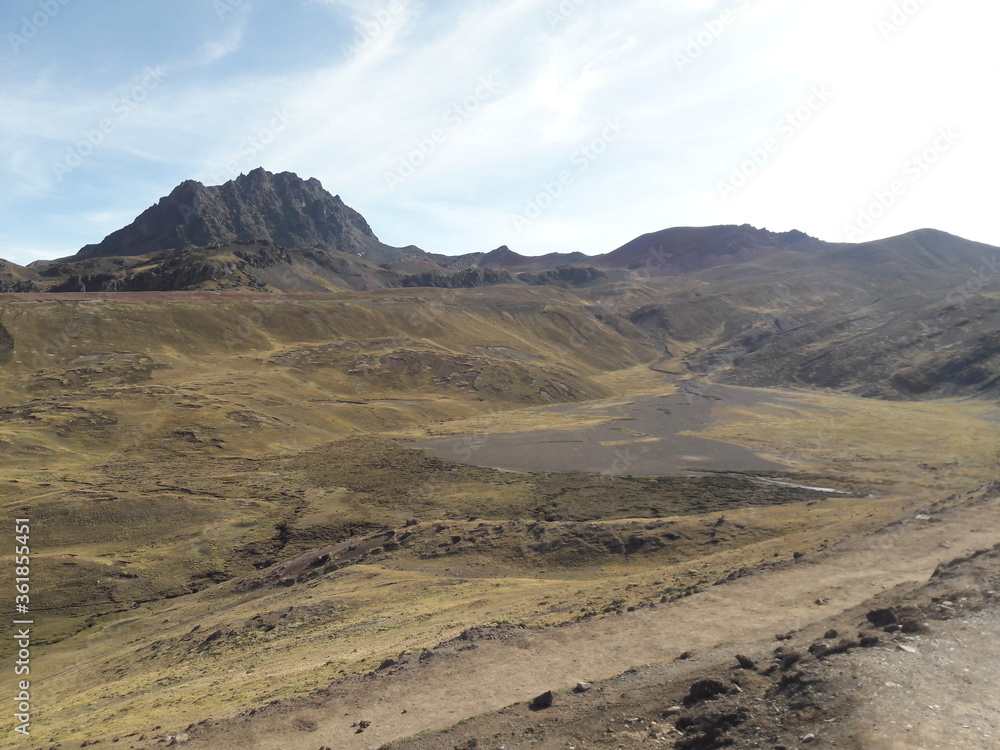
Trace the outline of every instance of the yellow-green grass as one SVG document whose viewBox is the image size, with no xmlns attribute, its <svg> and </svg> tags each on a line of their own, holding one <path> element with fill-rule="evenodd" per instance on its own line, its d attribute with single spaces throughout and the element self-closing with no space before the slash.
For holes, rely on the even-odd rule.
<svg viewBox="0 0 1000 750">
<path fill-rule="evenodd" d="M 917 402 L 889 402 L 837 393 L 797 390 L 776 390 L 790 399 L 782 405 L 753 410 L 731 406 L 718 407 L 713 413 L 716 422 L 696 435 L 734 442 L 807 471 L 820 471 L 853 477 L 883 492 L 904 493 L 918 499 L 941 496 L 994 480 L 996 466 L 1000 464 L 1000 409 L 995 402 L 953 399 Z"/>
<path fill-rule="evenodd" d="M 569 292 L 526 289 L 343 294 L 327 300 L 214 296 L 2 303 L 0 313 L 16 344 L 13 360 L 0 371 L 0 506 L 6 515 L 32 516 L 37 634 L 42 641 L 35 660 L 39 737 L 71 742 L 229 715 L 274 698 L 307 693 L 339 677 L 373 669 L 386 657 L 430 647 L 472 625 L 507 621 L 536 627 L 648 602 L 716 581 L 736 569 L 785 559 L 882 527 L 923 504 L 964 501 L 975 487 L 995 478 L 998 408 L 982 402 L 877 402 L 843 394 L 785 390 L 781 402 L 752 410 L 722 406 L 700 435 L 743 445 L 799 469 L 801 483 L 857 487 L 870 496 L 784 495 L 781 503 L 753 502 L 759 485 L 680 484 L 671 480 L 553 476 L 452 465 L 397 446 L 395 438 L 588 427 L 609 421 L 611 407 L 638 395 L 675 393 L 671 380 L 647 367 L 661 349 L 585 319 Z M 401 532 L 409 518 L 418 517 L 416 541 L 323 574 L 321 567 L 290 588 L 276 584 L 276 565 L 308 549 L 390 528 Z M 435 373 L 470 362 L 482 370 L 482 391 Z M 608 534 L 660 539 L 627 554 L 600 545 Z M 571 410 L 541 408 L 552 379 L 567 385 L 566 403 L 587 400 Z M 482 524 L 512 524 L 504 536 L 474 537 Z M 420 365 L 396 370 L 381 361 L 402 352 Z M 566 541 L 542 550 L 540 538 Z M 676 357 L 663 367 L 684 372 Z"/>
</svg>

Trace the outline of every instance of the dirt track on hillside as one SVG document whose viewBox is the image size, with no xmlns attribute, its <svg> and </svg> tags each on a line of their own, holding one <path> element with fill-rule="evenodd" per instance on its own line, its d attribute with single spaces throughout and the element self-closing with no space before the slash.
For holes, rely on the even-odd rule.
<svg viewBox="0 0 1000 750">
<path fill-rule="evenodd" d="M 911 518 L 873 535 L 842 543 L 827 551 L 713 588 L 673 603 L 553 629 L 515 632 L 496 640 L 461 641 L 437 650 L 423 662 L 412 655 L 407 667 L 332 685 L 325 697 L 276 703 L 244 716 L 193 729 L 186 747 L 216 750 L 315 750 L 325 746 L 342 750 L 373 750 L 390 741 L 448 727 L 462 720 L 526 700 L 546 690 L 566 691 L 578 680 L 594 681 L 609 678 L 637 665 L 662 663 L 679 674 L 690 667 L 687 662 L 673 662 L 681 652 L 705 652 L 723 645 L 732 652 L 773 639 L 774 634 L 803 628 L 856 606 L 888 588 L 907 582 L 925 582 L 939 564 L 1000 542 L 1000 498 L 995 497 L 977 505 L 938 512 L 931 520 Z M 359 734 L 351 725 L 364 719 L 372 724 Z"/>
</svg>

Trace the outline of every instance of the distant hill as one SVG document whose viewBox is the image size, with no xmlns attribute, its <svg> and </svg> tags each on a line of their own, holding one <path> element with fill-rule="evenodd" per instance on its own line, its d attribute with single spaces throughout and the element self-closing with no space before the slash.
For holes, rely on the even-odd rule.
<svg viewBox="0 0 1000 750">
<path fill-rule="evenodd" d="M 546 271 L 573 265 L 585 266 L 592 265 L 593 258 L 580 252 L 563 253 L 555 252 L 540 256 L 527 256 L 519 254 L 505 245 L 486 253 L 479 252 L 455 256 L 436 255 L 432 256 L 444 269 L 495 268 L 514 270 Z"/>
<path fill-rule="evenodd" d="M 867 397 L 902 398 L 968 395 L 997 397 L 1000 390 L 1000 249 L 926 228 L 883 240 L 857 244 L 820 244 L 805 250 L 785 250 L 748 262 L 712 268 L 684 277 L 687 286 L 662 295 L 660 300 L 629 312 L 629 321 L 660 337 L 667 349 L 688 349 L 693 342 L 698 350 L 685 357 L 685 367 L 719 382 L 760 387 L 814 386 L 847 390 Z"/>
<path fill-rule="evenodd" d="M 523 256 L 505 245 L 486 253 L 474 253 L 451 257 L 434 255 L 429 256 L 446 269 L 487 268 L 540 271 L 573 266 L 587 266 L 605 269 L 632 270 L 642 277 L 686 275 L 714 267 L 749 262 L 781 251 L 819 249 L 827 244 L 798 231 L 777 233 L 744 224 L 701 227 L 675 227 L 643 235 L 608 253 L 592 256 L 577 252 L 555 252 L 540 256 Z"/>
<path fill-rule="evenodd" d="M 784 250 L 807 250 L 820 247 L 825 244 L 797 230 L 777 234 L 745 224 L 704 227 L 677 227 L 642 235 L 609 253 L 592 258 L 589 262 L 600 267 L 636 270 L 648 276 L 680 275 L 692 273 L 716 266 L 747 262 Z"/>
</svg>

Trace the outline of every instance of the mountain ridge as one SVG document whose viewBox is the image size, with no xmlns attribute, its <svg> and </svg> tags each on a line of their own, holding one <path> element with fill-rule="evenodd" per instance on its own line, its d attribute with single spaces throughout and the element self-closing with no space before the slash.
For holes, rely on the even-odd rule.
<svg viewBox="0 0 1000 750">
<path fill-rule="evenodd" d="M 998 249 L 934 229 L 920 229 L 895 237 L 861 243 L 828 243 L 797 230 L 774 232 L 744 224 L 673 227 L 643 234 L 608 252 L 590 256 L 574 250 L 527 257 L 504 245 L 490 251 L 451 256 L 427 252 L 417 246 L 393 247 L 382 243 L 364 217 L 314 178 L 303 179 L 291 172 L 272 173 L 260 167 L 218 186 L 206 186 L 194 180 L 184 180 L 126 226 L 64 258 L 22 266 L 0 261 L 0 292 L 247 290 L 286 293 L 430 286 L 456 288 L 511 283 L 587 286 L 628 279 L 647 280 L 659 277 L 699 277 L 711 283 L 737 276 L 749 281 L 795 271 L 800 277 L 821 276 L 834 265 L 851 276 L 850 265 L 870 267 L 873 273 L 856 278 L 857 285 L 930 289 L 937 272 L 952 285 Z M 899 277 L 873 283 L 868 275 Z"/>
</svg>

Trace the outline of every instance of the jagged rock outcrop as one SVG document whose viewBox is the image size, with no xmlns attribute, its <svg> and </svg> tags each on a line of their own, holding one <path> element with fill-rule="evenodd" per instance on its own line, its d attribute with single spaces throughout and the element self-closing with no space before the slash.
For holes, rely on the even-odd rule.
<svg viewBox="0 0 1000 750">
<path fill-rule="evenodd" d="M 379 264 L 404 256 L 404 251 L 381 244 L 361 214 L 344 204 L 340 197 L 331 195 L 315 177 L 305 180 L 290 172 L 274 174 L 259 168 L 219 186 L 206 186 L 194 180 L 184 181 L 167 196 L 145 211 L 129 225 L 109 235 L 102 242 L 85 246 L 71 260 L 99 257 L 142 255 L 166 250 L 250 242 L 272 243 L 290 249 L 320 246 L 363 257 Z M 407 248 L 406 253 L 413 254 L 415 248 Z"/>
<path fill-rule="evenodd" d="M 4 326 L 0 321 L 0 365 L 6 364 L 11 360 L 14 348 L 14 341 L 8 330 Z"/>
<path fill-rule="evenodd" d="M 402 279 L 402 286 L 411 287 L 467 288 L 492 285 L 504 283 L 510 283 L 515 280 L 508 271 L 502 269 L 484 268 L 470 268 L 455 272 L 432 271 L 411 275 Z"/>
<path fill-rule="evenodd" d="M 27 280 L 7 280 L 0 277 L 0 293 L 27 293 L 40 291 L 38 285 L 35 281 Z"/>
<path fill-rule="evenodd" d="M 39 287 L 34 278 L 34 274 L 31 270 L 5 260 L 0 259 L 0 293 L 21 293 L 38 291 Z"/>
<path fill-rule="evenodd" d="M 546 285 L 570 287 L 579 287 L 615 280 L 615 275 L 611 272 L 587 266 L 568 266 L 534 273 L 525 272 L 517 274 L 517 278 L 524 283 L 532 285 Z M 621 279 L 626 277 L 621 275 Z"/>
</svg>

